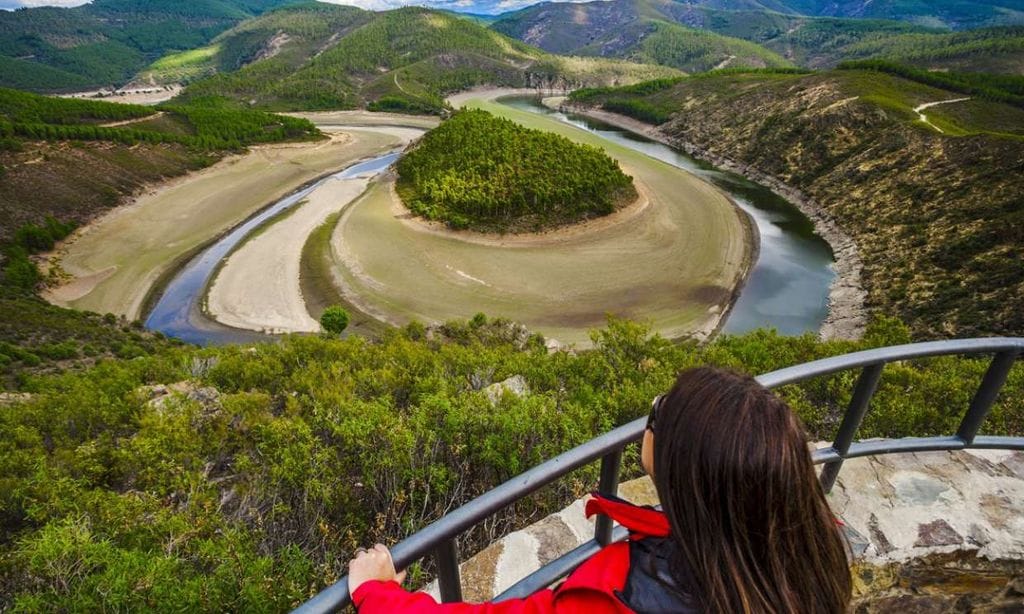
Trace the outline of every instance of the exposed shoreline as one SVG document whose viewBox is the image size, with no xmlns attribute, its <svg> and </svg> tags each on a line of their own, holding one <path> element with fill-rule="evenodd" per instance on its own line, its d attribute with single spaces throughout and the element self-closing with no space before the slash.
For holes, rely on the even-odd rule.
<svg viewBox="0 0 1024 614">
<path fill-rule="evenodd" d="M 730 202 L 740 222 L 749 249 L 745 250 L 745 255 L 734 282 L 728 300 L 712 307 L 701 324 L 681 335 L 668 337 L 675 341 L 694 339 L 702 343 L 713 339 L 726 324 L 728 316 L 735 306 L 743 289 L 749 280 L 759 258 L 761 238 L 755 221 L 727 193 L 699 178 L 702 183 L 706 183 Z M 447 99 L 450 105 L 461 107 L 470 100 L 478 99 L 494 103 L 501 98 L 517 96 L 539 96 L 539 90 L 520 88 L 502 88 L 486 87 L 473 89 L 451 96 Z M 540 98 L 545 105 L 557 110 L 557 105 L 564 101 L 568 92 L 551 90 L 548 96 Z M 643 186 L 634 178 L 639 193 Z M 635 132 L 633 128 L 625 128 Z"/>
<path fill-rule="evenodd" d="M 390 211 L 405 225 L 415 230 L 466 242 L 495 247 L 532 247 L 559 244 L 566 240 L 583 236 L 628 221 L 643 212 L 650 205 L 649 188 L 638 179 L 631 176 L 638 195 L 631 202 L 606 215 L 579 221 L 555 228 L 532 232 L 502 233 L 452 229 L 442 222 L 429 220 L 411 211 L 396 194 Z M 630 174 L 627 167 L 623 166 L 623 172 Z"/>
<path fill-rule="evenodd" d="M 560 107 L 566 111 L 591 118 L 643 136 L 671 147 L 683 150 L 688 154 L 707 161 L 722 169 L 736 173 L 768 187 L 792 203 L 813 222 L 816 231 L 831 247 L 835 261 L 833 267 L 837 275 L 830 287 L 828 302 L 828 315 L 822 325 L 819 334 L 822 339 L 857 339 L 862 336 L 867 322 L 865 303 L 866 294 L 861 281 L 863 266 L 856 243 L 820 205 L 799 191 L 778 179 L 751 166 L 739 163 L 690 142 L 667 135 L 657 127 L 623 115 L 583 106 L 564 104 Z"/>
</svg>

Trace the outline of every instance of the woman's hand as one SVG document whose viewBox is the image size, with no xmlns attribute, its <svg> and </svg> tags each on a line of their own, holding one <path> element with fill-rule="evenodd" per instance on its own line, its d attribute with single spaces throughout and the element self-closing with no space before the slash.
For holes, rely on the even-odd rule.
<svg viewBox="0 0 1024 614">
<path fill-rule="evenodd" d="M 357 589 L 364 583 L 371 580 L 390 581 L 394 580 L 400 584 L 404 581 L 406 575 L 405 571 L 397 573 L 389 550 L 383 544 L 376 544 L 371 550 L 357 549 L 355 557 L 349 562 L 348 586 L 350 595 L 354 594 Z"/>
</svg>

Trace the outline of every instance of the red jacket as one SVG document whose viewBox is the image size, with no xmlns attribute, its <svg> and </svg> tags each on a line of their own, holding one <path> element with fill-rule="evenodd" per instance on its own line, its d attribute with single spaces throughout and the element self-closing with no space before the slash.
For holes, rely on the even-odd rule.
<svg viewBox="0 0 1024 614">
<path fill-rule="evenodd" d="M 572 573 L 558 588 L 542 590 L 524 599 L 516 599 L 495 603 L 473 604 L 462 603 L 440 604 L 424 592 L 409 593 L 396 582 L 369 581 L 360 586 L 353 595 L 353 602 L 360 614 L 414 613 L 419 614 L 625 614 L 633 612 L 620 597 L 629 576 L 631 543 L 621 542 L 607 546 Z M 639 507 L 623 501 L 596 496 L 586 504 L 586 517 L 599 513 L 609 516 L 629 530 L 631 542 L 649 537 L 664 538 L 670 534 L 667 518 L 654 508 Z"/>
</svg>

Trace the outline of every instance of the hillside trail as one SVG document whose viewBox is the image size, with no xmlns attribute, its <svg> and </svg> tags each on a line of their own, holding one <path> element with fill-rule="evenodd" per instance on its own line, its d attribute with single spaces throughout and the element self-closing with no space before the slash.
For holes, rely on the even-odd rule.
<svg viewBox="0 0 1024 614">
<path fill-rule="evenodd" d="M 397 73 L 393 74 L 393 79 L 395 84 L 400 91 L 407 95 L 411 95 L 399 82 Z"/>
<path fill-rule="evenodd" d="M 718 70 L 726 68 L 732 61 L 736 59 L 736 55 L 729 55 L 729 56 L 712 68 L 712 70 Z"/>
<path fill-rule="evenodd" d="M 119 127 L 141 122 L 155 120 L 163 117 L 166 113 L 162 111 L 157 112 L 157 113 L 143 117 L 135 118 L 119 121 L 99 124 L 100 127 L 109 128 Z"/>
<path fill-rule="evenodd" d="M 926 116 L 922 111 L 929 108 L 940 105 L 966 101 L 970 100 L 970 97 L 959 98 L 925 103 L 914 107 L 913 111 L 919 115 L 919 120 L 938 131 L 939 133 L 946 134 L 943 129 L 929 121 Z"/>
</svg>

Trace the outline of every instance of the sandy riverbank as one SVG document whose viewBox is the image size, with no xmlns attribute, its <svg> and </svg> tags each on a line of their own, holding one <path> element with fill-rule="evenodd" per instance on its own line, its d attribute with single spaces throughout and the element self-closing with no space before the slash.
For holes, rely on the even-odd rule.
<svg viewBox="0 0 1024 614">
<path fill-rule="evenodd" d="M 734 172 L 768 187 L 794 204 L 813 222 L 817 233 L 831 245 L 834 255 L 836 277 L 830 288 L 828 303 L 830 313 L 819 331 L 823 339 L 857 339 L 862 335 L 867 322 L 867 314 L 864 304 L 866 296 L 861 280 L 862 262 L 855 242 L 821 206 L 798 190 L 773 177 L 754 168 L 712 153 L 694 144 L 667 135 L 654 126 L 626 116 L 586 107 L 566 106 L 567 111 L 586 116 L 641 135 L 669 146 L 680 149 L 693 156 L 707 161 L 722 169 Z"/>
<path fill-rule="evenodd" d="M 360 110 L 340 111 L 302 112 L 283 113 L 283 115 L 306 119 L 321 127 L 338 125 L 353 126 L 371 126 L 376 127 L 387 126 L 406 127 L 427 130 L 437 126 L 440 122 L 440 118 L 431 116 L 391 113 L 372 112 Z"/>
<path fill-rule="evenodd" d="M 275 334 L 320 331 L 319 323 L 309 315 L 300 289 L 300 263 L 303 240 L 332 214 L 344 207 L 360 195 L 368 185 L 368 178 L 353 179 L 331 179 L 308 196 L 305 202 L 297 206 L 295 211 L 279 221 L 274 221 L 227 258 L 211 285 L 206 298 L 206 312 L 216 320 L 225 325 Z"/>
<path fill-rule="evenodd" d="M 229 157 L 208 168 L 155 186 L 126 205 L 115 209 L 76 232 L 58 248 L 55 255 L 63 271 L 71 276 L 68 282 L 44 292 L 45 299 L 60 305 L 103 313 L 109 312 L 135 319 L 141 317 L 144 299 L 157 281 L 201 246 L 207 244 L 263 207 L 316 178 L 363 158 L 380 153 L 395 146 L 400 141 L 397 137 L 385 134 L 332 132 L 330 139 L 318 142 L 253 147 L 247 153 Z"/>
<path fill-rule="evenodd" d="M 302 294 L 300 278 L 302 251 L 307 237 L 331 215 L 342 210 L 366 190 L 371 178 L 365 176 L 351 179 L 331 179 L 317 189 L 285 216 L 269 222 L 232 253 L 216 273 L 206 296 L 206 312 L 218 322 L 232 327 L 273 333 L 308 332 L 320 331 L 319 323 L 311 317 Z M 423 130 L 396 125 L 383 125 L 365 129 L 347 126 L 348 133 L 356 136 L 383 135 L 394 137 L 393 147 L 402 147 L 423 134 Z"/>
</svg>

